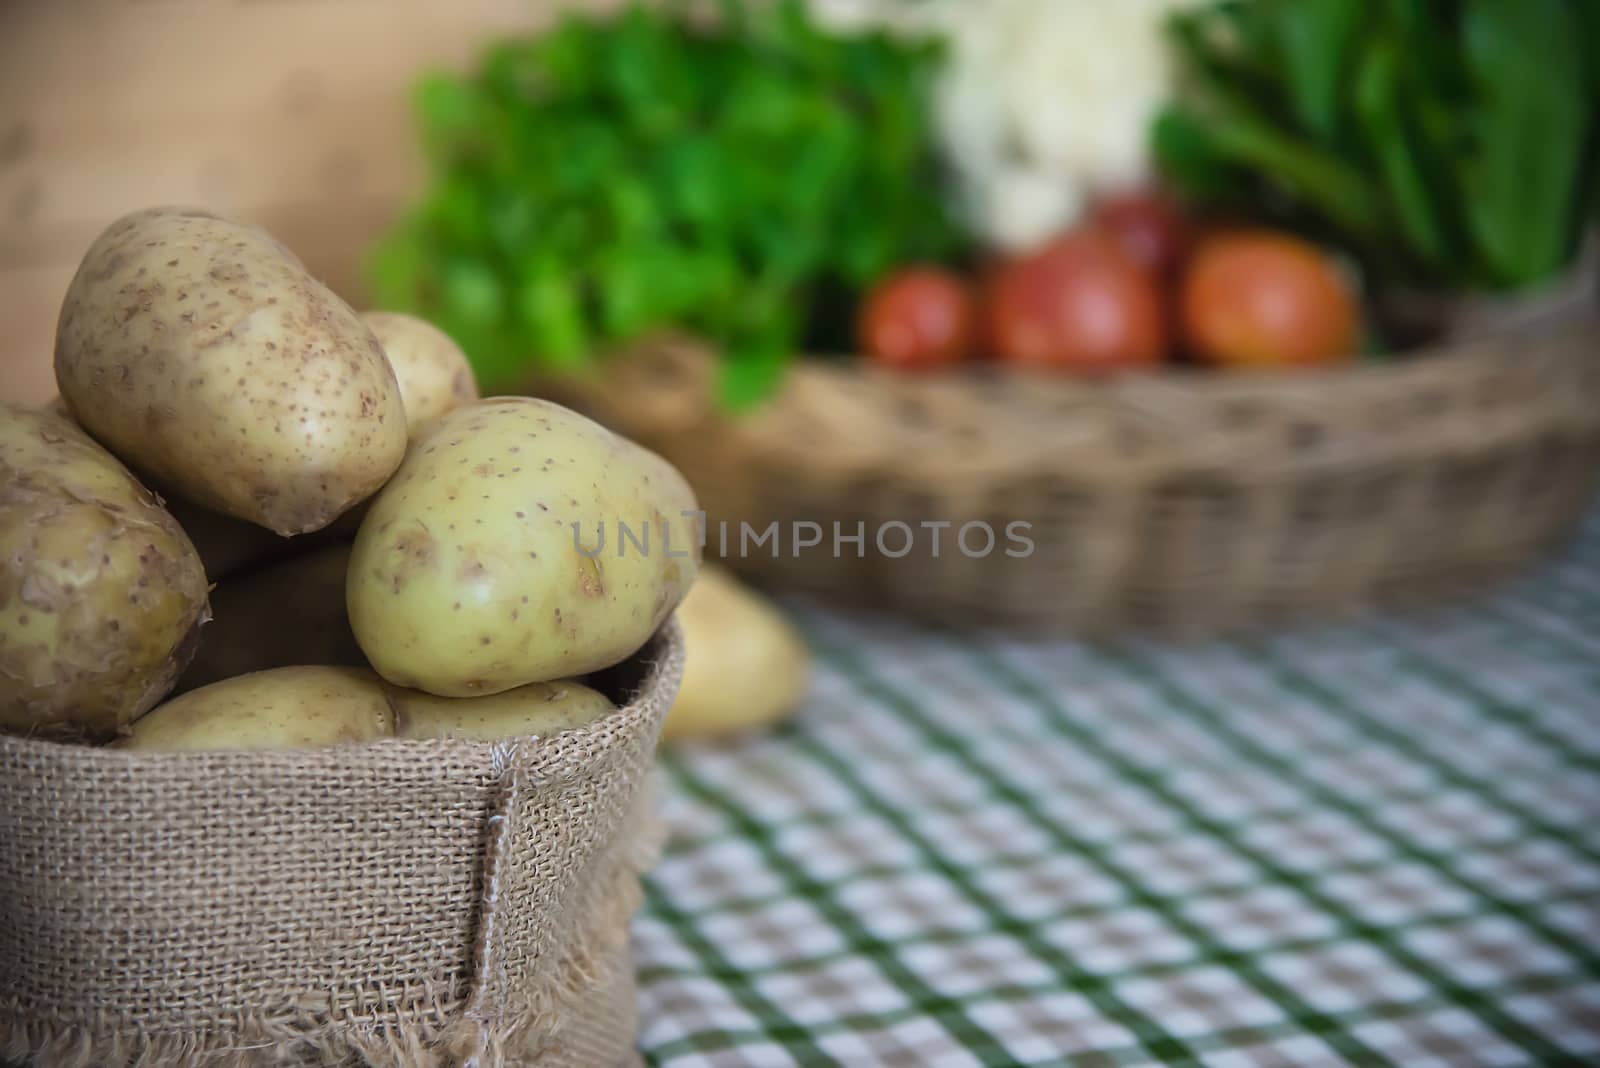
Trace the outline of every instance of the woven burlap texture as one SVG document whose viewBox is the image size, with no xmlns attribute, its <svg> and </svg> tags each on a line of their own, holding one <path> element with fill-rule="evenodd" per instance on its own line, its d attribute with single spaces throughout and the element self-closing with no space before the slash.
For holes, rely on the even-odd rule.
<svg viewBox="0 0 1600 1068">
<path fill-rule="evenodd" d="M 617 680 L 633 700 L 594 725 L 547 738 L 498 743 L 402 742 L 284 753 L 138 754 L 0 737 L 0 1056 L 56 1068 L 143 1066 L 391 1065 L 400 1068 L 594 1067 L 631 1059 L 634 1022 L 626 925 L 639 900 L 638 875 L 653 858 L 657 831 L 648 786 L 659 730 L 682 673 L 681 639 L 670 624 Z"/>
</svg>

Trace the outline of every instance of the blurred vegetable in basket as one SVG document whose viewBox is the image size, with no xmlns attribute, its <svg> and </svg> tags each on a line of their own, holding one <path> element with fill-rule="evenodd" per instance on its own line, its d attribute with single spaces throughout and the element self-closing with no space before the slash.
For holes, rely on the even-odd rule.
<svg viewBox="0 0 1600 1068">
<path fill-rule="evenodd" d="M 1253 367 L 1325 365 L 1354 357 L 1359 343 L 1360 317 L 1356 295 L 1334 261 L 1315 246 L 1290 235 L 1269 231 L 1240 231 L 1216 235 L 1202 242 L 1187 266 L 1179 291 L 1180 326 L 1190 354 L 1209 363 L 1225 366 Z"/>
<path fill-rule="evenodd" d="M 1266 214 L 1315 231 L 1358 254 L 1379 284 L 1444 289 L 1514 289 L 1560 273 L 1581 245 L 1600 177 L 1596 103 L 1600 98 L 1600 4 L 1587 0 L 1216 0 L 1171 18 L 1170 31 L 1181 58 L 1183 87 L 1154 127 L 1154 147 L 1168 177 L 1193 199 Z"/>
<path fill-rule="evenodd" d="M 1179 208 L 1165 195 L 1147 190 L 1119 194 L 1102 199 L 1091 212 L 1091 222 L 1110 235 L 1127 258 L 1159 279 L 1169 279 L 1176 274 L 1186 259 L 1192 239 L 1191 226 Z"/>
<path fill-rule="evenodd" d="M 1070 232 L 1042 249 L 1002 265 L 989 281 L 987 306 L 990 343 L 997 358 L 1015 365 L 1099 374 L 1151 367 L 1165 358 L 1169 348 L 1159 279 L 1126 255 L 1113 235 L 1091 228 Z"/>
<path fill-rule="evenodd" d="M 1173 88 L 1172 56 L 1161 31 L 1168 13 L 1194 0 L 952 0 L 942 19 L 952 52 L 937 88 L 938 129 L 944 149 L 957 175 L 965 217 L 988 244 L 1011 253 L 1033 251 L 1079 220 L 1093 195 L 1143 185 L 1152 169 L 1146 131 Z"/>
<path fill-rule="evenodd" d="M 700 332 L 724 349 L 723 399 L 736 406 L 764 395 L 816 321 L 848 322 L 854 296 L 895 264 L 949 260 L 961 253 L 960 232 L 946 213 L 929 126 L 938 45 L 877 31 L 836 35 L 818 27 L 799 0 L 759 5 L 723 0 L 716 24 L 690 23 L 675 6 L 633 4 L 613 19 L 570 16 L 549 33 L 501 42 L 468 77 L 427 77 L 416 98 L 433 176 L 426 195 L 373 252 L 369 281 L 379 304 L 424 315 L 461 343 L 486 388 L 514 385 L 537 370 L 581 365 L 608 347 L 667 324 Z"/>
<path fill-rule="evenodd" d="M 892 273 L 873 288 L 862 303 L 858 313 L 857 342 L 862 353 L 884 365 L 907 369 L 947 368 L 972 354 L 977 330 L 977 312 L 971 288 L 960 276 L 935 268 L 911 266 Z"/>
</svg>

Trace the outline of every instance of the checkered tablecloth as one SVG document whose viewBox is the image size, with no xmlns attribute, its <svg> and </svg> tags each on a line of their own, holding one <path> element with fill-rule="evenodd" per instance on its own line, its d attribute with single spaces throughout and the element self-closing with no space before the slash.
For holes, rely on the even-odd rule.
<svg viewBox="0 0 1600 1068">
<path fill-rule="evenodd" d="M 819 654 L 815 694 L 791 728 L 727 748 L 682 750 L 665 761 L 671 839 L 635 926 L 645 1059 L 659 1065 L 1321 1065 L 1600 1064 L 1600 522 L 1571 553 L 1509 592 L 1446 614 L 1182 649 L 1142 642 L 1101 647 L 938 632 L 804 608 L 796 613 Z"/>
</svg>

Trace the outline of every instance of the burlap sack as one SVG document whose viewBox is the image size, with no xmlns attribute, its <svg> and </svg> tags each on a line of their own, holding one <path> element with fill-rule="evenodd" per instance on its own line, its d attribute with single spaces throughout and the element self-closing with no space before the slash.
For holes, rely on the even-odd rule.
<svg viewBox="0 0 1600 1068">
<path fill-rule="evenodd" d="M 681 640 L 671 624 L 641 654 L 601 682 L 627 706 L 589 728 L 508 743 L 403 742 L 285 753 L 135 754 L 9 738 L 0 739 L 0 1057 L 59 1068 L 306 1065 L 594 1067 L 632 1063 L 635 1016 L 626 924 L 639 899 L 638 873 L 652 860 L 657 830 L 647 787 L 658 734 L 681 675 Z"/>
</svg>

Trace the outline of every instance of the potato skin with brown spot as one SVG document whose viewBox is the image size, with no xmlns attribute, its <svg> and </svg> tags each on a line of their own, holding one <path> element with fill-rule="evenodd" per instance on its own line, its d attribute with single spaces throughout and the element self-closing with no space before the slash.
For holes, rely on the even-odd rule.
<svg viewBox="0 0 1600 1068">
<path fill-rule="evenodd" d="M 69 421 L 52 413 L 0 405 L 0 729 L 51 738 L 93 740 L 112 736 L 163 698 L 190 657 L 198 630 L 208 616 L 206 579 L 196 551 L 178 524 L 123 465 Z"/>
<path fill-rule="evenodd" d="M 129 736 L 117 744 L 119 748 L 144 751 L 283 750 L 369 742 L 394 737 L 394 714 L 380 681 L 369 670 L 322 666 L 292 666 L 235 677 L 198 689 L 163 703 L 135 723 Z"/>
<path fill-rule="evenodd" d="M 670 614 L 694 580 L 700 555 L 695 497 L 680 474 L 657 455 L 552 402 L 523 397 L 487 399 L 447 413 L 411 449 L 401 468 L 374 500 L 356 539 L 347 584 L 347 602 L 354 636 L 374 668 L 393 684 L 453 698 L 492 694 L 534 682 L 568 678 L 614 665 L 638 649 Z M 648 528 L 648 551 L 619 537 L 622 523 L 640 540 Z"/>
<path fill-rule="evenodd" d="M 399 386 L 376 338 L 350 307 L 308 274 L 299 260 L 261 230 L 196 210 L 157 208 L 123 216 L 93 242 L 69 287 L 58 322 L 54 367 L 61 394 L 79 425 L 163 491 L 285 535 L 318 530 L 377 489 L 401 462 L 407 439 Z"/>
<path fill-rule="evenodd" d="M 608 697 L 579 682 L 567 681 L 535 683 L 487 696 L 467 698 L 442 697 L 392 686 L 387 690 L 396 716 L 396 736 L 402 739 L 448 739 L 474 741 L 490 741 L 529 736 L 544 736 L 587 725 L 616 709 Z"/>
<path fill-rule="evenodd" d="M 366 667 L 366 661 L 352 635 L 346 614 L 344 588 L 351 548 L 347 543 L 316 549 L 219 583 L 211 594 L 212 620 L 202 634 L 198 650 L 173 691 L 178 695 L 232 677 L 284 666 L 311 665 Z"/>
<path fill-rule="evenodd" d="M 398 381 L 410 436 L 414 439 L 431 423 L 448 411 L 474 401 L 480 396 L 474 376 L 464 353 L 449 336 L 429 322 L 408 314 L 398 312 L 370 311 L 361 316 L 378 340 L 389 360 Z"/>
</svg>

